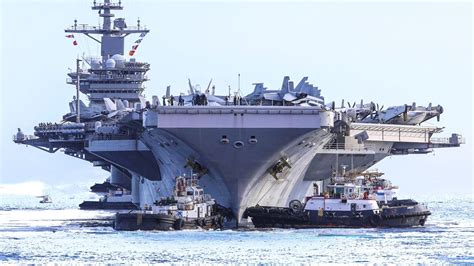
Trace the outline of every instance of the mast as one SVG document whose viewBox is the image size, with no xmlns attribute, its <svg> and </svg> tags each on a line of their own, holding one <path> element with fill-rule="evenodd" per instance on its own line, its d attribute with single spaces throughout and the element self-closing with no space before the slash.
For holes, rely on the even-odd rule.
<svg viewBox="0 0 474 266">
<path fill-rule="evenodd" d="M 109 0 L 105 0 L 102 4 L 94 0 L 91 9 L 98 11 L 99 17 L 103 18 L 103 22 L 102 25 L 96 26 L 92 26 L 85 24 L 78 24 L 76 19 L 72 26 L 65 30 L 66 33 L 78 33 L 83 34 L 101 44 L 101 54 L 103 62 L 113 55 L 118 54 L 124 55 L 124 38 L 130 34 L 141 33 L 147 33 L 150 31 L 140 25 L 140 20 L 137 20 L 137 26 L 127 26 L 124 18 L 117 18 L 112 21 L 112 18 L 116 16 L 110 11 L 117 10 L 124 10 L 121 1 L 117 3 L 113 3 Z M 97 37 L 93 35 L 99 35 Z"/>
<path fill-rule="evenodd" d="M 136 26 L 128 26 L 124 18 L 116 18 L 113 10 L 124 10 L 121 1 L 115 2 L 108 0 L 104 0 L 100 3 L 94 0 L 91 9 L 98 12 L 98 15 L 101 20 L 98 25 L 93 26 L 85 24 L 81 24 L 74 20 L 74 24 L 64 31 L 68 34 L 82 34 L 90 38 L 101 45 L 101 54 L 100 58 L 84 58 L 91 67 L 80 74 L 81 68 L 77 67 L 76 72 L 67 74 L 72 79 L 68 80 L 68 84 L 76 85 L 76 90 L 87 95 L 91 105 L 105 107 L 103 102 L 105 97 L 115 99 L 127 100 L 130 106 L 140 101 L 141 94 L 144 89 L 143 82 L 148 80 L 146 73 L 149 69 L 149 63 L 138 62 L 134 59 L 127 60 L 124 53 L 124 45 L 125 37 L 131 34 L 140 34 L 140 42 L 149 31 L 147 28 L 140 25 L 140 21 L 138 18 Z M 78 117 L 76 121 L 80 119 L 79 114 L 80 110 L 79 95 L 76 91 L 76 97 L 77 102 L 75 106 Z"/>
<path fill-rule="evenodd" d="M 80 93 L 80 72 L 79 74 L 80 66 L 80 62 L 83 60 L 77 59 L 76 60 L 76 71 L 77 75 L 76 84 L 76 121 L 78 123 L 80 123 L 80 101 L 79 97 Z"/>
</svg>

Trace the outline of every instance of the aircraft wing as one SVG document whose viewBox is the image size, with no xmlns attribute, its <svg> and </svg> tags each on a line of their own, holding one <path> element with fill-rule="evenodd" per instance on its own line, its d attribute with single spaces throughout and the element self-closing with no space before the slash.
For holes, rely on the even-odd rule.
<svg viewBox="0 0 474 266">
<path fill-rule="evenodd" d="M 185 96 L 181 96 L 184 101 L 187 102 L 191 102 L 193 98 L 193 95 L 183 95 Z"/>
<path fill-rule="evenodd" d="M 292 101 L 296 100 L 297 98 L 297 97 L 290 93 L 286 93 L 283 98 L 283 100 L 291 102 Z"/>
<path fill-rule="evenodd" d="M 266 100 L 281 101 L 281 97 L 280 96 L 278 93 L 264 93 L 263 96 L 264 99 Z"/>
<path fill-rule="evenodd" d="M 296 104 L 300 104 L 299 103 L 308 101 L 309 102 L 313 102 L 317 104 L 318 105 L 322 105 L 321 100 L 318 98 L 317 98 L 309 95 L 303 98 L 292 101 L 292 103 Z"/>
<path fill-rule="evenodd" d="M 222 105 L 218 103 L 213 101 L 209 101 L 211 102 L 208 102 L 208 106 L 220 106 Z"/>
<path fill-rule="evenodd" d="M 384 112 L 382 119 L 384 122 L 388 122 L 393 119 L 399 116 L 404 113 L 405 109 L 405 105 L 401 105 L 403 106 L 392 106 L 386 109 Z"/>
<path fill-rule="evenodd" d="M 207 97 L 209 103 L 212 102 L 218 103 L 220 105 L 225 105 L 225 100 L 222 99 L 216 96 L 210 94 L 205 96 Z"/>
</svg>

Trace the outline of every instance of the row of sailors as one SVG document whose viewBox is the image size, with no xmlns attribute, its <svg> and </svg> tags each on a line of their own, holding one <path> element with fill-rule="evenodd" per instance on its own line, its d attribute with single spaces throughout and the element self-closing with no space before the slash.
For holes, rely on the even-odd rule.
<svg viewBox="0 0 474 266">
<path fill-rule="evenodd" d="M 39 123 L 38 126 L 35 127 L 35 130 L 46 130 L 65 129 L 82 129 L 86 126 L 85 125 L 84 123 L 67 123 L 63 124 L 53 123 L 47 122 L 49 123 Z"/>
<path fill-rule="evenodd" d="M 198 95 L 193 95 L 192 102 L 191 100 L 192 105 L 208 105 L 208 100 L 205 94 L 200 94 L 202 95 L 196 94 Z M 168 98 L 164 96 L 162 97 L 163 101 L 162 102 L 163 106 L 166 106 L 168 101 L 168 106 L 174 106 L 175 98 L 172 94 L 169 98 Z M 180 95 L 179 94 L 178 101 L 178 106 L 184 106 L 185 101 L 183 97 Z"/>
<path fill-rule="evenodd" d="M 47 122 L 49 123 L 39 123 L 39 125 L 37 126 L 46 128 L 49 127 L 57 127 L 58 125 L 57 123 L 53 123 Z"/>
<path fill-rule="evenodd" d="M 39 123 L 39 125 L 33 128 L 37 131 L 50 130 L 54 130 L 61 129 L 61 124 L 53 123 Z"/>
</svg>

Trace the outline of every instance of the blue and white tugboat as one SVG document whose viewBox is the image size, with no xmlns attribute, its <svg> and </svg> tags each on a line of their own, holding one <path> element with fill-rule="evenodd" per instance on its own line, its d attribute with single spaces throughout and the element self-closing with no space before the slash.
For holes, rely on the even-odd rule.
<svg viewBox="0 0 474 266">
<path fill-rule="evenodd" d="M 423 226 L 431 213 L 426 206 L 413 200 L 397 200 L 396 195 L 397 188 L 385 180 L 378 178 L 383 174 L 367 172 L 356 178 L 345 176 L 333 178 L 331 184 L 327 186 L 327 191 L 320 194 L 316 185 L 313 195 L 306 197 L 302 204 L 299 200 L 293 200 L 289 203 L 289 207 L 282 207 L 256 206 L 247 208 L 244 217 L 251 217 L 254 225 L 258 228 L 307 228 L 330 227 L 402 227 Z"/>
<path fill-rule="evenodd" d="M 208 194 L 204 194 L 203 188 L 198 185 L 198 179 L 194 174 L 192 177 L 178 176 L 175 180 L 174 192 L 172 196 L 167 198 L 163 198 L 152 206 L 145 207 L 143 211 L 139 211 L 123 213 L 117 213 L 115 216 L 114 228 L 117 230 L 170 230 L 193 229 L 201 228 L 206 229 L 215 229 L 222 228 L 226 217 L 230 219 L 231 211 L 218 205 L 212 197 Z"/>
</svg>

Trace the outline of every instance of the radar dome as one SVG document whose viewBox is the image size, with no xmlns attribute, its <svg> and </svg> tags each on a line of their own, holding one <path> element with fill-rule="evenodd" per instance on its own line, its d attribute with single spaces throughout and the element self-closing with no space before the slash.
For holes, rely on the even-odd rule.
<svg viewBox="0 0 474 266">
<path fill-rule="evenodd" d="M 115 60 L 110 58 L 110 60 L 109 58 L 106 62 L 106 68 L 110 69 L 111 68 L 115 68 L 116 63 Z"/>
<path fill-rule="evenodd" d="M 126 60 L 124 56 L 120 54 L 116 54 L 112 56 L 111 59 L 115 60 L 116 65 L 114 66 L 121 68 L 125 67 L 125 60 Z"/>
<path fill-rule="evenodd" d="M 91 62 L 91 68 L 95 70 L 98 69 L 102 68 L 101 67 L 101 63 L 100 60 L 96 59 L 93 59 Z"/>
</svg>

